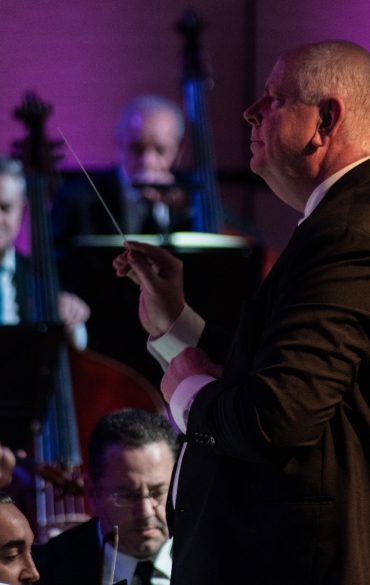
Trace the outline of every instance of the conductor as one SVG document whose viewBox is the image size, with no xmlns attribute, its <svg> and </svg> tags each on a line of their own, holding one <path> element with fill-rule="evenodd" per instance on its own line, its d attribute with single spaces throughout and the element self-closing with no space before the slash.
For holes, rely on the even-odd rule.
<svg viewBox="0 0 370 585">
<path fill-rule="evenodd" d="M 167 518 L 174 533 L 173 585 L 219 585 L 227 583 L 250 583 L 254 585 L 367 585 L 370 572 L 370 144 L 370 53 L 359 45 L 345 41 L 326 41 L 293 48 L 278 60 L 267 81 L 262 97 L 243 114 L 251 126 L 252 171 L 262 176 L 278 197 L 304 214 L 286 248 L 252 301 L 245 305 L 232 343 L 224 359 L 215 354 L 213 330 L 186 306 L 181 283 L 181 263 L 165 251 L 130 242 L 125 252 L 115 261 L 118 276 L 128 276 L 141 285 L 140 317 L 150 336 L 151 346 L 166 369 L 161 388 L 184 435 L 184 444 L 175 471 Z"/>
</svg>

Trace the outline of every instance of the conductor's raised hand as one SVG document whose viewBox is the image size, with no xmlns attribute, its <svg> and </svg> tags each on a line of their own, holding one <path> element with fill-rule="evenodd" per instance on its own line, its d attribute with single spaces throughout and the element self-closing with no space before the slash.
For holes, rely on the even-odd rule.
<svg viewBox="0 0 370 585">
<path fill-rule="evenodd" d="M 185 306 L 183 287 L 183 277 L 182 262 L 165 249 L 137 242 L 130 241 L 125 243 L 126 250 L 114 260 L 113 265 L 116 270 L 117 276 L 122 277 L 126 276 L 140 286 L 139 318 L 146 331 L 155 337 L 162 335 L 170 328 Z"/>
</svg>

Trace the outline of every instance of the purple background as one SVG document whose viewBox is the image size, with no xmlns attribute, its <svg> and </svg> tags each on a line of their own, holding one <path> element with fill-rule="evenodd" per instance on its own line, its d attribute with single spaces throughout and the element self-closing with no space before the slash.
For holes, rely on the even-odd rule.
<svg viewBox="0 0 370 585">
<path fill-rule="evenodd" d="M 49 137 L 58 137 L 57 126 L 61 128 L 87 167 L 104 167 L 113 163 L 115 156 L 114 133 L 119 111 L 126 101 L 143 91 L 163 94 L 181 103 L 181 38 L 172 27 L 189 5 L 187 0 L 107 0 L 100 2 L 93 0 L 1 0 L 0 41 L 1 66 L 0 151 L 8 153 L 11 141 L 24 135 L 23 127 L 11 117 L 12 110 L 19 104 L 24 90 L 34 90 L 55 108 L 48 125 Z M 300 43 L 327 38 L 347 38 L 370 48 L 370 4 L 364 0 L 299 0 L 197 0 L 194 9 L 209 22 L 203 42 L 212 62 L 215 86 L 208 99 L 218 167 L 225 169 L 248 169 L 248 127 L 241 116 L 248 102 L 262 90 L 264 81 L 276 59 L 283 50 Z M 223 197 L 230 198 L 235 209 L 242 214 L 254 212 L 255 221 L 261 227 L 270 243 L 280 250 L 290 236 L 298 215 L 276 199 L 267 189 L 253 195 L 236 188 L 223 191 Z M 67 168 L 77 168 L 69 153 L 62 165 Z"/>
</svg>

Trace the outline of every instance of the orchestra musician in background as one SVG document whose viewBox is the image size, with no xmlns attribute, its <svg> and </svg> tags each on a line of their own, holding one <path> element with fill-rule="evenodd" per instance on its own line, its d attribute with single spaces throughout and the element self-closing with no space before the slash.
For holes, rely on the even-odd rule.
<svg viewBox="0 0 370 585">
<path fill-rule="evenodd" d="M 0 324 L 12 325 L 30 321 L 28 298 L 30 294 L 31 278 L 31 266 L 30 259 L 17 252 L 14 246 L 14 242 L 18 234 L 26 201 L 25 192 L 26 184 L 21 163 L 3 155 L 0 159 Z M 64 291 L 59 294 L 58 302 L 60 318 L 65 325 L 67 334 L 76 346 L 82 350 L 86 345 L 87 339 L 85 324 L 90 314 L 89 308 L 84 301 L 73 294 Z"/>
<path fill-rule="evenodd" d="M 166 186 L 176 185 L 176 178 L 173 168 L 178 159 L 185 128 L 184 118 L 180 108 L 173 102 L 161 96 L 151 95 L 141 95 L 129 102 L 122 112 L 118 123 L 116 139 L 117 158 L 115 167 L 105 172 L 91 173 L 93 181 L 124 234 L 150 234 L 191 229 L 190 208 L 185 193 L 177 188 L 162 190 L 144 186 L 152 184 Z M 52 211 L 53 228 L 58 259 L 65 257 L 73 248 L 73 237 L 81 235 L 117 234 L 116 228 L 108 215 L 103 211 L 101 203 L 87 180 L 67 182 L 56 193 Z"/>
<path fill-rule="evenodd" d="M 40 584 L 49 585 L 108 585 L 114 556 L 113 548 L 109 541 L 104 548 L 103 573 L 101 567 L 103 537 L 111 533 L 116 525 L 118 529 L 118 553 L 114 573 L 113 584 L 127 578 L 128 585 L 169 584 L 172 562 L 172 543 L 169 539 L 165 516 L 165 506 L 172 470 L 178 447 L 176 434 L 168 421 L 161 415 L 140 409 L 123 409 L 103 416 L 97 422 L 91 434 L 89 444 L 88 473 L 86 479 L 86 490 L 95 518 L 52 539 L 35 551 L 35 562 L 41 576 Z"/>
<path fill-rule="evenodd" d="M 14 504 L 11 498 L 3 492 L 0 492 L 0 579 L 1 585 L 28 585 L 38 580 L 39 576 L 38 572 L 33 561 L 31 549 L 33 541 L 33 534 L 26 518 Z"/>
</svg>

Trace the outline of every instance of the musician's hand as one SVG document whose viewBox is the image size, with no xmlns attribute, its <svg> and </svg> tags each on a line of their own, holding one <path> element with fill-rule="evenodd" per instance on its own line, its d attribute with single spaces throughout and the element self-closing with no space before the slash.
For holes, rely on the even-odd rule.
<svg viewBox="0 0 370 585">
<path fill-rule="evenodd" d="M 218 379 L 222 376 L 223 367 L 219 365 L 216 365 L 207 355 L 204 351 L 198 348 L 187 347 L 179 355 L 172 359 L 162 379 L 161 388 L 163 395 L 167 402 L 170 402 L 173 394 L 180 383 L 186 378 L 191 376 L 203 374 Z"/>
<path fill-rule="evenodd" d="M 60 292 L 58 296 L 58 309 L 60 318 L 65 325 L 68 333 L 71 334 L 76 325 L 86 322 L 90 315 L 90 309 L 86 303 L 76 295 L 66 292 Z"/>
<path fill-rule="evenodd" d="M 166 332 L 177 318 L 185 306 L 182 276 L 182 262 L 171 254 L 165 249 L 131 241 L 125 243 L 126 251 L 115 259 L 113 263 L 117 276 L 122 277 L 127 276 L 140 286 L 139 316 L 142 324 L 146 331 L 157 338 Z"/>
<path fill-rule="evenodd" d="M 0 445 L 0 488 L 1 488 L 11 483 L 13 471 L 16 463 L 15 457 L 11 450 L 8 448 Z"/>
</svg>

